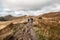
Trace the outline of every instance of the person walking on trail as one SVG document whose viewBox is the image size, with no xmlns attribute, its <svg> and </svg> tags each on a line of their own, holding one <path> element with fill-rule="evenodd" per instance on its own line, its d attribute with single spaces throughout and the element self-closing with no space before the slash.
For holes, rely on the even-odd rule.
<svg viewBox="0 0 60 40">
<path fill-rule="evenodd" d="M 28 21 L 29 23 L 33 23 L 33 18 L 29 18 Z"/>
</svg>

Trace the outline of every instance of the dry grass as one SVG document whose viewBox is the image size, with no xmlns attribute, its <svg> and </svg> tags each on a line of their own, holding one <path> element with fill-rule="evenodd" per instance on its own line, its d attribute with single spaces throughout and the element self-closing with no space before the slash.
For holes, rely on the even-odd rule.
<svg viewBox="0 0 60 40">
<path fill-rule="evenodd" d="M 38 38 L 38 40 L 60 40 L 60 17 L 59 16 L 60 16 L 60 12 L 55 13 L 55 14 L 53 13 L 53 14 L 52 13 L 49 13 L 49 14 L 45 14 L 41 16 L 38 16 L 38 17 L 32 17 L 34 19 L 34 22 L 33 22 L 33 28 Z M 11 26 L 10 27 L 8 26 L 7 25 L 9 25 L 9 23 L 12 23 L 14 27 L 11 28 L 14 28 L 15 27 L 17 29 L 17 27 L 20 27 L 20 32 L 22 32 L 22 30 L 24 28 L 24 25 L 26 25 L 27 24 L 27 21 L 26 21 L 29 17 L 22 17 L 22 18 L 20 17 L 17 19 L 16 20 L 15 19 L 10 21 L 6 21 L 6 22 L 0 22 L 0 29 L 2 30 L 2 29 L 4 29 L 5 27 L 9 27 L 10 28 Z M 14 30 L 13 29 L 10 29 L 10 30 L 17 31 L 14 29 Z M 19 36 L 17 35 L 17 36 Z M 6 26 L 5 26 L 6 25 Z M 7 29 L 7 28 L 6 29 Z M 9 29 L 8 29 L 9 30 Z M 5 31 L 5 30 L 4 30 Z M 11 32 L 11 31 L 10 32 Z"/>
</svg>

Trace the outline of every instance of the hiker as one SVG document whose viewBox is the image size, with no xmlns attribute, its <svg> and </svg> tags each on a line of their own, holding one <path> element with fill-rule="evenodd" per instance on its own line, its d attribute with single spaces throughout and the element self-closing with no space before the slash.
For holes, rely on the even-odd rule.
<svg viewBox="0 0 60 40">
<path fill-rule="evenodd" d="M 29 23 L 33 23 L 33 18 L 29 18 L 28 21 Z"/>
</svg>

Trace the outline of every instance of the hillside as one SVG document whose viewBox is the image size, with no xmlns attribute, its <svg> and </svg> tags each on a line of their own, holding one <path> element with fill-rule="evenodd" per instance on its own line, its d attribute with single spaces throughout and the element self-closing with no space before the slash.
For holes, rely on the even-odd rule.
<svg viewBox="0 0 60 40">
<path fill-rule="evenodd" d="M 28 39 L 25 38 L 32 38 L 27 33 L 29 33 L 27 32 L 27 33 L 25 33 L 25 31 L 24 30 L 26 30 L 26 28 L 28 26 L 28 29 L 31 25 L 33 25 L 32 28 L 33 29 L 33 35 L 35 31 L 35 35 L 36 37 L 35 38 L 38 38 L 38 40 L 60 40 L 60 12 L 50 12 L 50 13 L 47 13 L 40 16 L 22 16 L 22 17 L 9 17 L 10 18 L 9 20 L 7 19 L 6 20 L 8 20 L 8 21 L 0 21 L 0 24 L 1 26 L 0 26 L 0 40 L 25 40 L 25 39 L 28 40 Z M 27 21 L 28 20 L 28 18 L 33 18 L 33 23 L 30 25 L 30 23 Z M 27 34 L 25 35 L 26 37 L 24 37 L 23 33 Z M 24 37 L 24 39 L 21 38 Z M 27 37 L 28 35 L 29 37 Z M 6 18 L 6 17 L 3 17 Z M 17 38 L 17 39 L 14 39 Z M 13 37 L 13 36 L 15 36 Z M 18 36 L 20 36 L 18 37 Z M 16 37 L 14 38 L 14 37 Z M 30 26 L 29 25 L 30 25 Z M 30 32 L 30 31 L 29 31 Z M 16 34 L 16 35 L 15 35 Z M 11 37 L 12 37 L 12 38 Z M 35 39 L 34 40 L 35 40 Z"/>
</svg>

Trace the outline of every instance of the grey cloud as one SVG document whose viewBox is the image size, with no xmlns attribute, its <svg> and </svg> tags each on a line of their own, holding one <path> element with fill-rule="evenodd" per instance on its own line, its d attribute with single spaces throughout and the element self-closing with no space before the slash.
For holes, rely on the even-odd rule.
<svg viewBox="0 0 60 40">
<path fill-rule="evenodd" d="M 8 0 L 8 1 L 7 0 L 4 1 L 4 0 L 2 0 L 3 6 L 4 8 L 3 8 L 3 12 L 1 12 L 2 14 L 0 14 L 4 16 L 4 15 L 23 16 L 23 15 L 34 15 L 37 16 L 37 15 L 40 15 L 46 13 L 46 12 L 51 12 L 51 11 L 60 11 L 60 0 L 43 0 L 43 1 L 40 0 L 39 2 L 36 2 L 36 3 L 35 2 L 34 3 L 32 2 L 32 3 L 31 2 L 29 3 L 29 1 L 27 1 L 28 4 L 26 4 L 22 2 L 22 4 L 20 4 L 19 0 L 12 0 L 12 1 Z M 7 1 L 7 2 L 5 2 L 5 1 Z M 10 3 L 8 1 L 10 1 Z M 39 1 L 37 0 L 37 1 Z M 8 3 L 6 4 L 6 3 Z M 20 0 L 21 1 L 21 0 Z M 11 3 L 12 2 L 12 3 Z M 29 4 L 29 5 L 28 5 Z"/>
<path fill-rule="evenodd" d="M 25 9 L 23 10 L 28 9 L 26 10 L 33 9 L 39 9 L 43 6 L 48 4 L 51 3 L 51 0 L 2 0 L 3 7 L 8 8 L 13 8 L 14 10 L 18 10 Z"/>
</svg>

